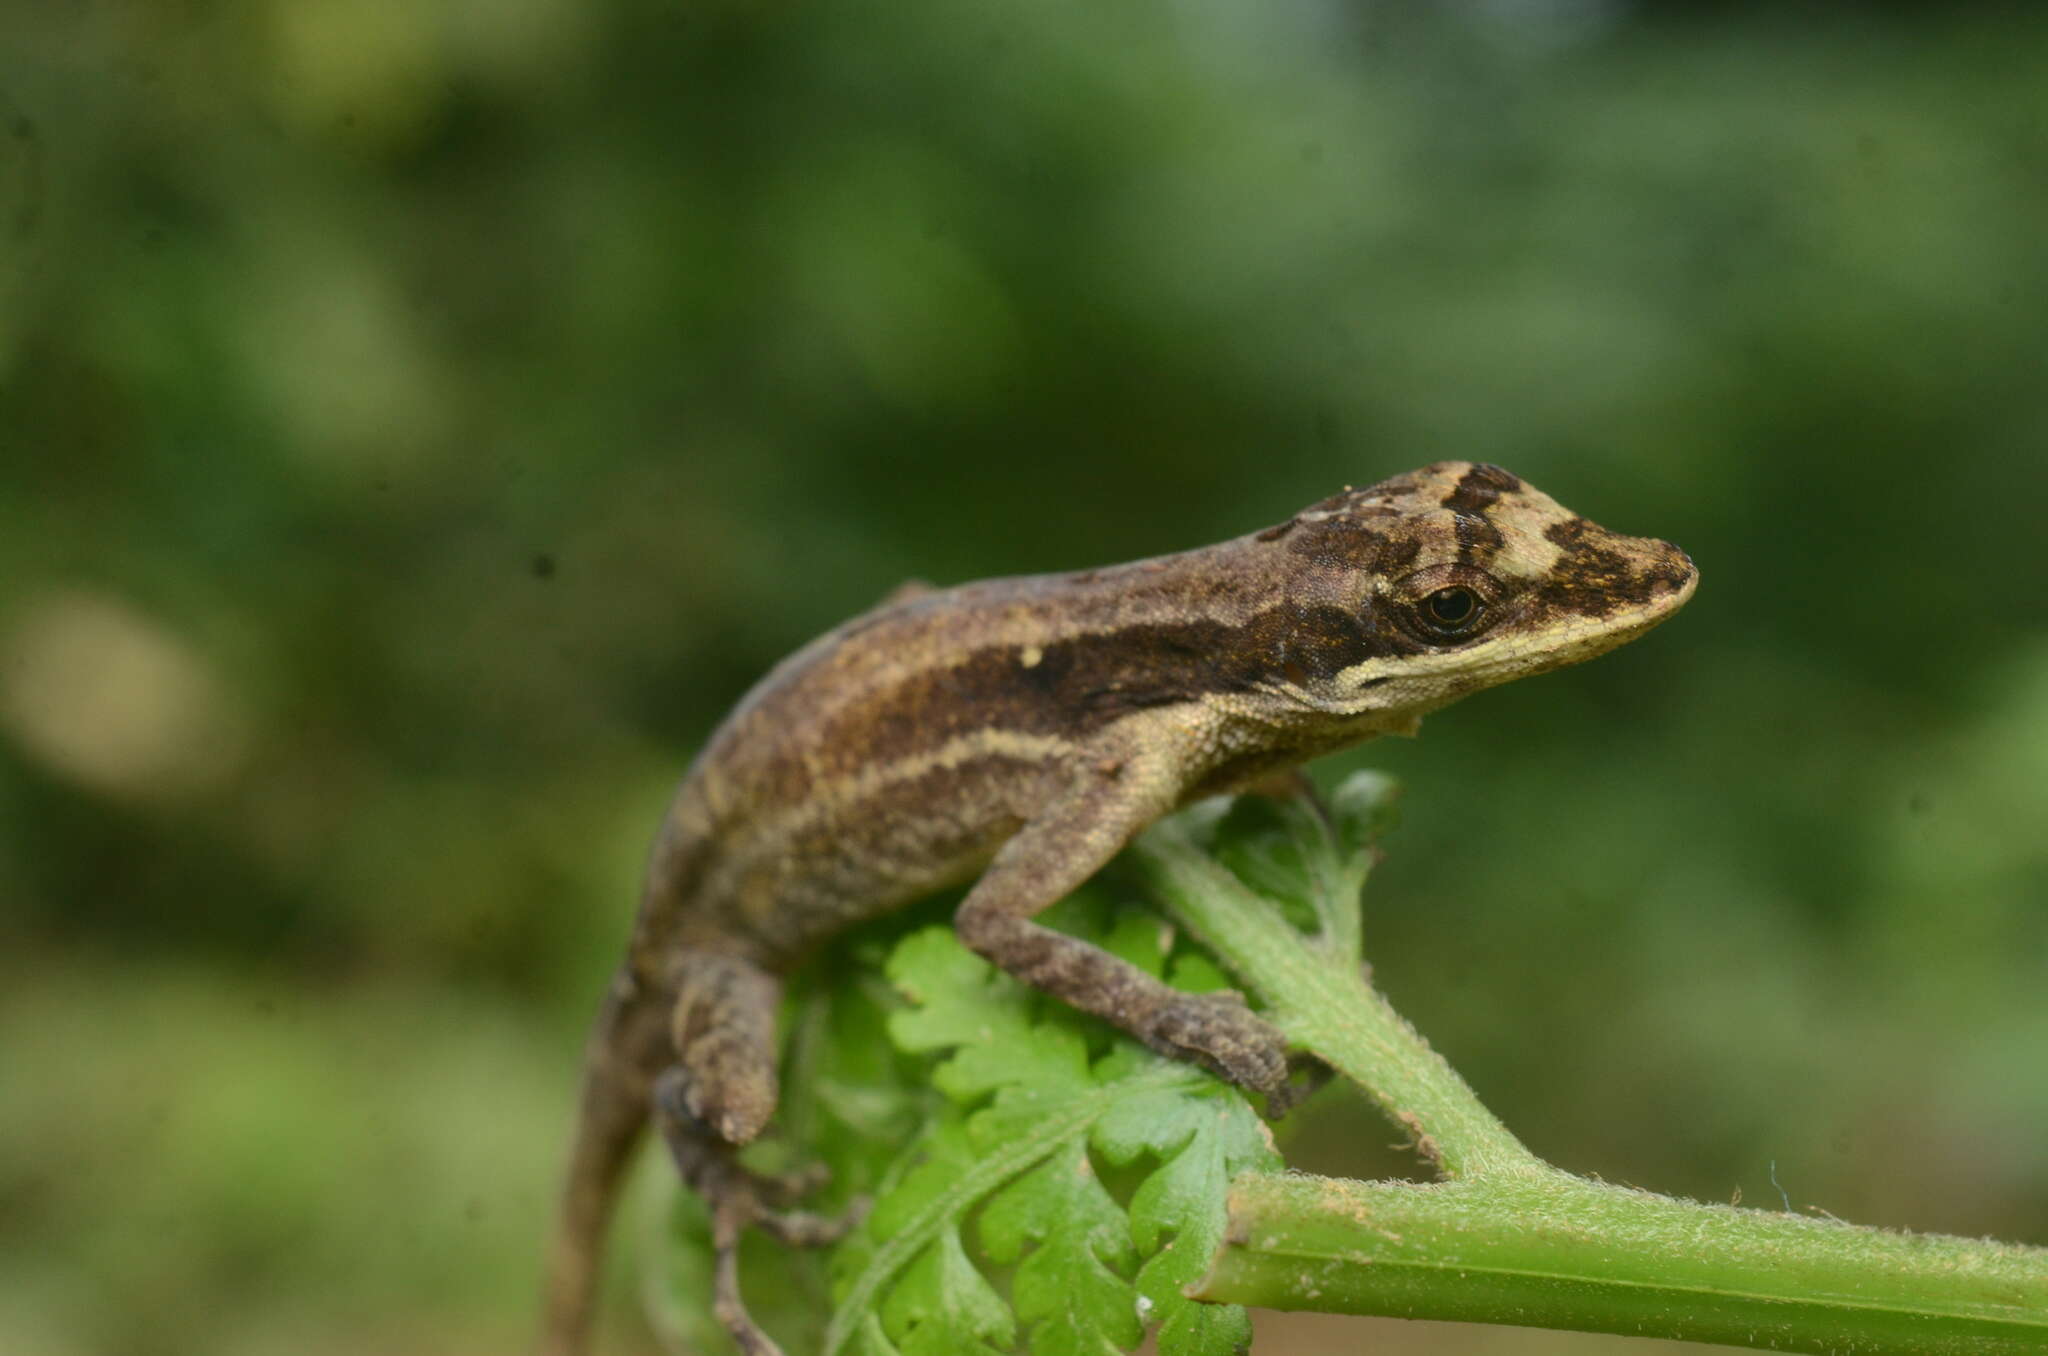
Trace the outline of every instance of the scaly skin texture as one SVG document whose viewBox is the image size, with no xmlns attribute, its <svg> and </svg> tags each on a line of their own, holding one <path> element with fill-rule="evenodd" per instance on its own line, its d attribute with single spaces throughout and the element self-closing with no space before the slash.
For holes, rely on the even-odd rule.
<svg viewBox="0 0 2048 1356">
<path fill-rule="evenodd" d="M 790 1193 L 746 1176 L 732 1152 L 761 1133 L 775 1109 L 778 978 L 846 926 L 979 875 L 955 917 L 961 940 L 1004 970 L 1172 1055 L 1192 1060 L 1280 1104 L 1288 1070 L 1281 1036 L 1231 995 L 1183 995 L 1093 947 L 1035 924 L 1033 916 L 1088 878 L 1154 819 L 1193 799 L 1261 783 L 1311 757 L 1384 733 L 1413 734 L 1424 714 L 1484 687 L 1588 659 L 1639 635 L 1683 605 L 1697 580 L 1690 560 L 1670 543 L 1609 533 L 1494 466 L 1449 461 L 1332 497 L 1271 528 L 1211 547 L 1105 569 L 904 590 L 781 662 L 730 713 L 681 784 L 655 844 L 636 927 L 590 1043 L 577 1140 L 552 1260 L 543 1353 L 570 1356 L 584 1349 L 602 1239 L 622 1169 L 649 1120 L 657 1122 L 685 1180 L 708 1198 L 720 1263 L 715 1311 L 747 1353 L 775 1351 L 744 1311 L 733 1274 L 739 1231 L 756 1222 L 797 1243 L 830 1238 L 827 1221 L 771 1208 Z"/>
</svg>

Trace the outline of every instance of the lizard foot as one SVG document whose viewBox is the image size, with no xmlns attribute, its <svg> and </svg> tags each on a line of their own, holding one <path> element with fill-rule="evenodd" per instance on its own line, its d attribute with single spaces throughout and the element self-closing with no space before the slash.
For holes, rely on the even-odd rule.
<svg viewBox="0 0 2048 1356">
<path fill-rule="evenodd" d="M 787 1207 L 823 1184 L 829 1175 L 821 1164 L 790 1174 L 771 1176 L 753 1172 L 737 1161 L 736 1149 L 687 1112 L 687 1075 L 678 1067 L 657 1078 L 653 1092 L 661 1131 L 683 1182 L 705 1200 L 710 1211 L 715 1259 L 713 1313 L 746 1356 L 783 1356 L 780 1348 L 752 1318 L 741 1294 L 738 1269 L 738 1244 L 746 1227 L 758 1226 L 785 1244 L 806 1247 L 826 1246 L 844 1235 L 864 1217 L 869 1203 L 861 1199 L 836 1217 Z"/>
<path fill-rule="evenodd" d="M 822 1246 L 838 1239 L 865 1214 L 868 1202 L 862 1201 L 837 1218 L 807 1212 L 767 1210 L 757 1201 L 736 1197 L 713 1202 L 712 1227 L 715 1263 L 712 1309 L 714 1316 L 729 1333 L 744 1356 L 783 1356 L 782 1350 L 751 1316 L 741 1292 L 738 1266 L 739 1240 L 746 1225 L 757 1224 L 784 1242 L 798 1246 Z"/>
<path fill-rule="evenodd" d="M 1140 1034 L 1147 1044 L 1164 1054 L 1193 1061 L 1241 1087 L 1279 1097 L 1285 1093 L 1289 1071 L 1284 1038 L 1278 1030 L 1249 1010 L 1240 994 L 1226 991 L 1202 994 L 1180 994 L 1156 1012 Z"/>
</svg>

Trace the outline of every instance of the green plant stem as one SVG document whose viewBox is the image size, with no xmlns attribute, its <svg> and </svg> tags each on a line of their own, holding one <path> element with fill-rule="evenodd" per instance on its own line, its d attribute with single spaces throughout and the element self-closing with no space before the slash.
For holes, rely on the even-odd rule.
<svg viewBox="0 0 2048 1356">
<path fill-rule="evenodd" d="M 1396 1123 L 1407 1128 L 1448 1179 L 1461 1180 L 1496 1174 L 1541 1174 L 1548 1169 L 1484 1106 L 1451 1067 L 1368 983 L 1354 952 L 1341 943 L 1321 944 L 1296 932 L 1279 913 L 1192 841 L 1181 821 L 1169 819 L 1151 829 L 1137 844 L 1137 857 L 1174 916 L 1213 949 L 1246 982 L 1270 1002 L 1272 1019 L 1287 1035 L 1364 1089 Z"/>
<path fill-rule="evenodd" d="M 1139 840 L 1136 858 L 1171 913 L 1267 1001 L 1270 1017 L 1294 1040 L 1363 1088 L 1441 1170 L 1439 1184 L 1382 1183 L 1249 1173 L 1232 1184 L 1230 1229 L 1194 1298 L 1279 1308 L 1453 1319 L 1662 1336 L 1812 1352 L 1988 1353 L 2048 1351 L 2048 1249 L 1872 1230 L 1824 1220 L 1681 1201 L 1571 1177 L 1536 1158 L 1483 1106 L 1462 1079 L 1368 983 L 1352 946 L 1357 926 L 1331 927 L 1332 913 L 1353 901 L 1317 900 L 1324 936 L 1304 937 L 1276 909 L 1196 845 L 1183 821 L 1167 820 Z M 1310 809 L 1284 809 L 1295 841 L 1311 853 L 1343 850 Z M 1323 861 L 1324 879 L 1363 879 Z"/>
<path fill-rule="evenodd" d="M 1194 1298 L 1259 1306 L 1508 1323 L 1708 1341 L 1799 1352 L 2030 1353 L 2048 1352 L 2048 1250 L 1976 1240 L 1885 1232 L 1827 1220 L 1673 1200 L 1547 1171 L 1539 1178 L 1427 1185 L 1252 1173 L 1232 1183 L 1228 1240 Z"/>
</svg>

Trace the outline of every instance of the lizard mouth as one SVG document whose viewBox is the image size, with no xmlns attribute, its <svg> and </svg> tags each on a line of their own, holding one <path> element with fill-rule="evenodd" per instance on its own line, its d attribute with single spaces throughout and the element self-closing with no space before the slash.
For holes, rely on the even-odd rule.
<svg viewBox="0 0 2048 1356">
<path fill-rule="evenodd" d="M 1643 573 L 1649 597 L 1632 608 L 1646 627 L 1662 621 L 1683 606 L 1693 596 L 1698 582 L 1698 571 L 1685 551 L 1668 542 L 1658 541 L 1653 544 L 1661 549 L 1661 559 L 1655 567 Z"/>
<path fill-rule="evenodd" d="M 1696 590 L 1699 574 L 1689 556 L 1672 542 L 1657 540 L 1650 544 L 1659 549 L 1659 564 L 1645 573 L 1650 593 L 1649 599 L 1640 606 L 1641 630 L 1665 620 L 1690 600 Z"/>
<path fill-rule="evenodd" d="M 1642 541 L 1637 546 L 1650 548 L 1651 563 L 1600 594 L 1565 596 L 1585 598 L 1581 607 L 1563 609 L 1556 617 L 1563 625 L 1560 649 L 1568 652 L 1560 662 L 1571 663 L 1600 654 L 1638 637 L 1672 616 L 1691 599 L 1698 583 L 1698 572 L 1687 555 L 1673 544 L 1661 541 Z M 1538 605 L 1557 606 L 1558 591 L 1538 590 Z"/>
</svg>

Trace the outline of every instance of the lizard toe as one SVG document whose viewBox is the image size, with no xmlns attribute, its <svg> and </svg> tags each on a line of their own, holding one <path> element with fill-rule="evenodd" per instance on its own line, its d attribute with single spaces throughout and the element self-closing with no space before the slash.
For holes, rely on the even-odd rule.
<svg viewBox="0 0 2048 1356">
<path fill-rule="evenodd" d="M 1254 1091 L 1273 1092 L 1285 1086 L 1288 1073 L 1285 1039 L 1279 1031 L 1251 1011 L 1235 991 L 1185 996 L 1161 1011 L 1151 1033 L 1164 1053 L 1192 1059 L 1231 1082 Z"/>
</svg>

